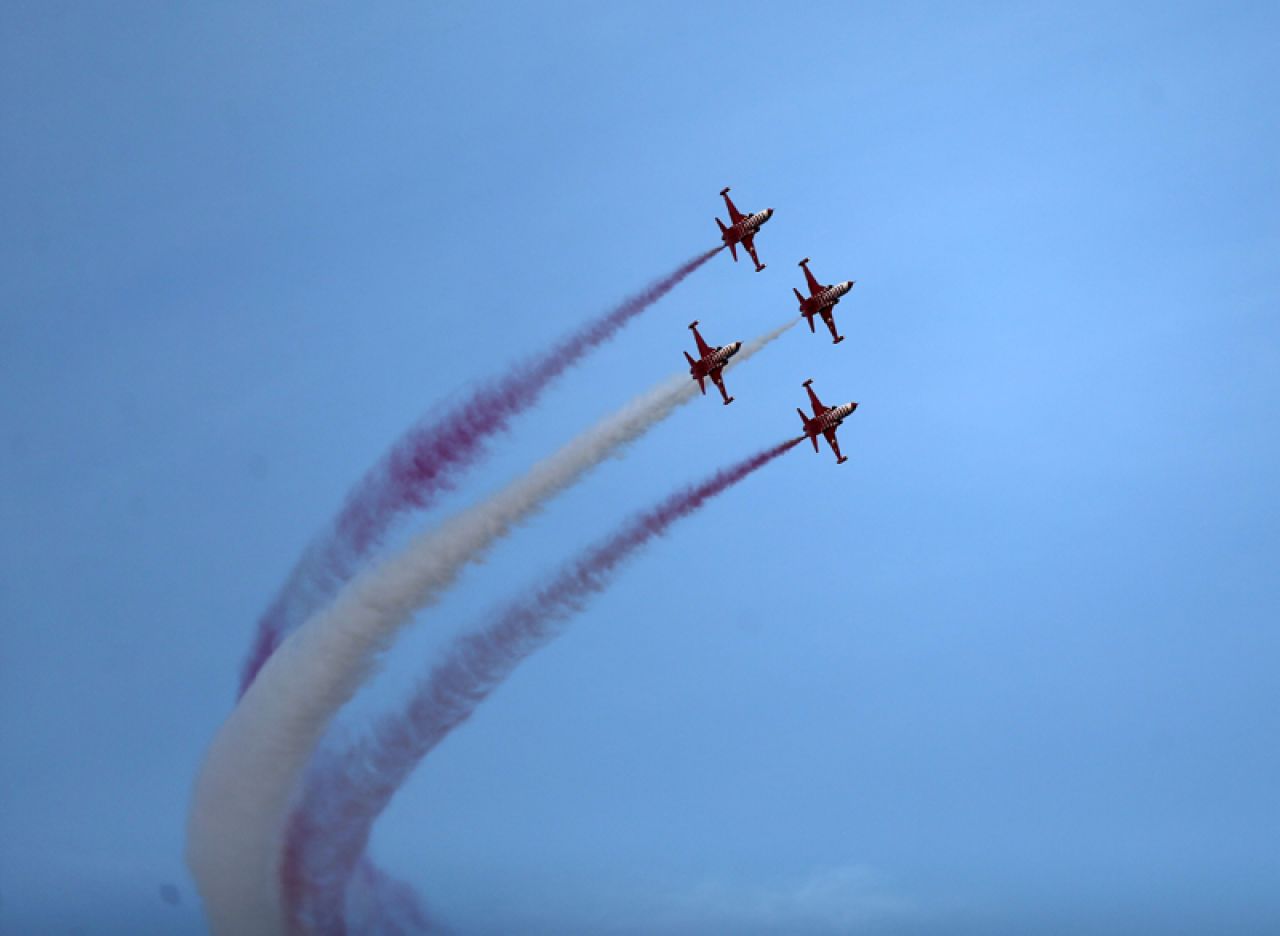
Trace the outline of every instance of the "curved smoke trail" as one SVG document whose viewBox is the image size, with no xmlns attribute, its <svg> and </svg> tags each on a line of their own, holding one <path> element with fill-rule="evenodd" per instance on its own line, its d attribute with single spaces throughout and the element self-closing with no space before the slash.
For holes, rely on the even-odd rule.
<svg viewBox="0 0 1280 936">
<path fill-rule="evenodd" d="M 418 686 L 405 709 L 382 718 L 365 738 L 349 749 L 330 753 L 313 763 L 299 804 L 291 817 L 282 872 L 293 932 L 339 936 L 346 933 L 346 892 L 353 873 L 360 868 L 373 824 L 420 761 L 473 711 L 528 656 L 557 636 L 562 624 L 583 608 L 587 600 L 605 589 L 622 563 L 673 524 L 802 441 L 796 438 L 752 456 L 666 498 L 660 504 L 628 521 L 619 531 L 569 564 L 550 582 L 498 612 L 481 628 L 457 640 L 447 655 Z"/>
<path fill-rule="evenodd" d="M 502 490 L 413 541 L 404 551 L 354 580 L 328 608 L 290 635 L 267 661 L 214 738 L 196 783 L 187 830 L 187 856 L 216 933 L 240 936 L 280 933 L 284 925 L 279 889 L 280 846 L 290 799 L 306 764 L 332 717 L 367 678 L 378 656 L 416 610 L 435 602 L 468 564 L 481 558 L 489 547 L 551 498 L 698 394 L 693 380 L 683 376 L 667 381 L 581 435 Z M 743 347 L 731 364 L 748 359 L 795 324 L 795 319 Z"/>
<path fill-rule="evenodd" d="M 552 381 L 590 352 L 610 339 L 628 322 L 664 296 L 718 252 L 722 246 L 699 255 L 545 351 L 514 366 L 505 376 L 487 383 L 442 416 L 415 426 L 378 461 L 352 490 L 329 530 L 310 545 L 260 619 L 249 654 L 242 667 L 239 691 L 241 696 L 289 630 L 320 609 L 353 574 L 362 559 L 379 543 L 396 517 L 407 510 L 424 508 L 454 483 L 458 474 L 483 455 L 487 439 L 506 428 L 512 418 L 533 405 Z"/>
<path fill-rule="evenodd" d="M 442 931 L 441 925 L 428 916 L 412 886 L 389 876 L 370 861 L 366 860 L 359 863 L 351 880 L 348 903 L 353 918 L 360 921 L 359 932 L 364 936 L 411 936 Z"/>
</svg>

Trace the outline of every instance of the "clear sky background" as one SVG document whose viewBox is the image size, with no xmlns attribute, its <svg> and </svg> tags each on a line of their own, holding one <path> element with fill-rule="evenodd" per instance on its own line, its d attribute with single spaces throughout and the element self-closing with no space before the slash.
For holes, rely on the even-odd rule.
<svg viewBox="0 0 1280 936">
<path fill-rule="evenodd" d="M 777 211 L 757 241 L 765 273 L 720 256 L 552 391 L 444 510 L 482 496 L 588 424 L 682 366 L 693 317 L 713 343 L 750 338 L 793 316 L 802 256 L 825 282 L 859 281 L 837 312 L 844 344 L 798 329 L 728 379 L 735 405 L 700 399 L 552 506 L 409 634 L 347 720 L 393 705 L 445 637 L 678 484 L 793 433 L 807 376 L 828 402 L 861 402 L 840 434 L 848 464 L 800 448 L 674 531 L 427 760 L 375 833 L 374 855 L 463 933 L 1262 933 L 1280 928 L 1280 577 L 1280 13 L 1275 4 L 273 4 L 176 5 L 6 2 L 0 12 L 0 933 L 203 933 L 201 908 L 181 857 L 188 792 L 208 741 L 228 710 L 256 616 L 353 481 L 408 424 L 715 242 L 720 187 L 731 184 L 740 209 Z"/>
</svg>

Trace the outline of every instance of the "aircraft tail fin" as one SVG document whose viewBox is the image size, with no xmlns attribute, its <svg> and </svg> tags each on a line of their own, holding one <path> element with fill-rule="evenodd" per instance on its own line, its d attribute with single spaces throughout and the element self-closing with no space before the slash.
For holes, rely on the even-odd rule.
<svg viewBox="0 0 1280 936">
<path fill-rule="evenodd" d="M 799 290 L 793 287 L 793 292 L 797 299 L 800 304 L 803 305 L 805 301 L 805 297 L 799 292 Z"/>
<path fill-rule="evenodd" d="M 705 379 L 702 377 L 698 377 L 697 380 L 702 395 L 706 395 L 705 383 Z"/>
<path fill-rule="evenodd" d="M 812 443 L 815 452 L 819 452 L 818 437 L 817 431 L 811 435 L 808 433 L 809 419 L 801 408 L 796 408 L 796 411 L 805 429 L 806 435 Z"/>
<path fill-rule="evenodd" d="M 734 261 L 737 262 L 736 243 L 728 240 L 728 234 L 729 230 L 723 222 L 716 216 L 716 222 L 722 235 L 722 238 L 730 249 Z"/>
<path fill-rule="evenodd" d="M 686 359 L 691 368 L 695 366 L 696 363 L 686 350 L 685 352 L 683 352 Z"/>
</svg>

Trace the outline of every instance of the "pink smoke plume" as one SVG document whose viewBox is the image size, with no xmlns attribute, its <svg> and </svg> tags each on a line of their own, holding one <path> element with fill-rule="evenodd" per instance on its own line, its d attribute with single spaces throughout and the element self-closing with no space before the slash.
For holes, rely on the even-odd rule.
<svg viewBox="0 0 1280 936">
<path fill-rule="evenodd" d="M 631 519 L 616 534 L 584 553 L 545 585 L 497 613 L 484 627 L 458 639 L 446 656 L 419 685 L 404 710 L 383 717 L 366 737 L 346 751 L 318 756 L 309 771 L 300 800 L 288 823 L 281 872 L 286 911 L 293 932 L 339 936 L 348 932 L 347 893 L 353 876 L 371 866 L 365 852 L 373 823 L 422 758 L 471 715 L 478 705 L 528 656 L 559 634 L 558 626 L 583 608 L 588 598 L 604 590 L 619 567 L 640 548 L 721 493 L 803 441 L 794 438 L 719 471 L 701 483 L 678 491 L 650 510 Z"/>
<path fill-rule="evenodd" d="M 356 863 L 347 888 L 346 923 L 352 932 L 374 936 L 416 936 L 444 931 L 442 925 L 427 913 L 412 886 L 389 875 L 366 857 Z M 300 936 L 320 931 L 300 927 L 297 921 L 290 921 L 290 929 Z M 291 906 L 296 896 L 285 891 L 285 898 Z"/>
<path fill-rule="evenodd" d="M 550 383 L 591 351 L 608 341 L 627 323 L 657 301 L 724 248 L 720 246 L 695 257 L 540 354 L 513 366 L 505 376 L 488 382 L 436 420 L 418 424 L 403 437 L 357 483 L 328 531 L 312 543 L 259 621 L 253 643 L 242 669 L 239 691 L 241 697 L 285 635 L 331 597 L 339 586 L 353 575 L 359 562 L 377 545 L 400 513 L 429 506 L 439 494 L 451 488 L 458 474 L 484 454 L 487 439 L 506 428 L 512 418 L 532 406 Z"/>
</svg>

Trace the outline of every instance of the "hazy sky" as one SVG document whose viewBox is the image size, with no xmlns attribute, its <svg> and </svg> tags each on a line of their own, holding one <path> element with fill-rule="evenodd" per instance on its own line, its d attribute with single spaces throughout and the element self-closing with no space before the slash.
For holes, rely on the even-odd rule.
<svg viewBox="0 0 1280 936">
<path fill-rule="evenodd" d="M 776 209 L 757 242 L 765 273 L 722 255 L 558 386 L 444 508 L 468 504 L 683 363 L 692 318 L 713 343 L 750 338 L 793 316 L 802 256 L 824 282 L 859 281 L 837 312 L 844 344 L 798 329 L 728 378 L 735 405 L 700 399 L 513 537 L 401 643 L 347 722 L 394 704 L 447 636 L 674 487 L 796 431 L 807 376 L 827 400 L 862 404 L 840 433 L 848 464 L 798 449 L 674 531 L 429 758 L 375 832 L 374 855 L 461 933 L 1235 933 L 1280 929 L 1280 431 L 1280 8 L 1258 4 L 465 4 L 71 4 L 9 1 L 0 12 L 0 933 L 200 933 L 205 924 L 181 854 L 189 789 L 207 743 L 228 710 L 256 616 L 353 481 L 409 423 L 713 243 L 725 184 L 743 210 Z"/>
</svg>

